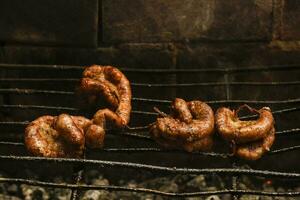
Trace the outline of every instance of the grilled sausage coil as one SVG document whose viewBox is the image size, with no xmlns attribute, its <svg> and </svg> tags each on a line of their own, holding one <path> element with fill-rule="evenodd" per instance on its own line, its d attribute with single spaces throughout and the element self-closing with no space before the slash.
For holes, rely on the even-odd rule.
<svg viewBox="0 0 300 200">
<path fill-rule="evenodd" d="M 260 158 L 265 152 L 269 150 L 272 145 L 274 141 L 275 135 L 274 120 L 273 116 L 269 107 L 264 107 L 259 110 L 256 110 L 247 105 L 241 105 L 238 109 L 233 111 L 227 108 L 219 108 L 216 113 L 215 120 L 216 118 L 216 126 L 220 135 L 226 140 L 234 143 L 235 147 L 234 153 L 238 156 L 245 159 L 252 160 L 256 160 Z M 258 120 L 253 120 L 243 121 L 239 119 L 238 115 L 239 111 L 244 108 L 248 109 L 251 113 L 255 113 L 259 115 Z"/>
<path fill-rule="evenodd" d="M 130 83 L 123 73 L 116 68 L 109 66 L 92 65 L 84 70 L 80 85 L 80 91 L 89 96 L 89 102 L 98 101 L 103 98 L 108 104 L 108 108 L 99 109 L 94 115 L 92 121 L 81 116 L 73 116 L 66 114 L 62 114 L 58 116 L 43 116 L 31 122 L 25 129 L 25 144 L 29 152 L 36 156 L 55 157 L 82 157 L 85 145 L 91 148 L 99 148 L 103 147 L 106 129 L 123 128 L 129 123 L 131 108 L 131 99 L 132 97 Z M 196 151 L 207 151 L 212 147 L 213 143 L 212 135 L 214 130 L 215 122 L 219 134 L 226 140 L 233 144 L 234 154 L 241 158 L 249 160 L 258 160 L 265 152 L 269 151 L 275 139 L 274 119 L 271 112 L 270 108 L 264 107 L 259 110 L 255 110 L 247 105 L 242 105 L 236 110 L 231 110 L 227 108 L 218 108 L 215 117 L 212 110 L 206 103 L 199 101 L 192 101 L 188 102 L 177 97 L 172 103 L 171 110 L 171 114 L 167 115 L 159 111 L 161 115 L 150 127 L 150 134 L 155 141 L 162 146 L 169 149 L 183 149 L 189 152 Z M 244 108 L 248 109 L 251 112 L 259 115 L 258 119 L 245 121 L 239 119 L 238 115 L 239 111 Z"/>
<path fill-rule="evenodd" d="M 132 97 L 130 83 L 124 74 L 116 68 L 111 66 L 105 66 L 93 65 L 85 69 L 83 73 L 83 78 L 81 79 L 81 83 L 80 87 L 81 91 L 82 91 L 91 95 L 95 95 L 104 97 L 107 102 L 111 105 L 112 111 L 116 113 L 119 118 L 119 122 L 123 124 L 123 126 L 129 123 L 130 118 L 131 106 L 131 99 Z"/>
<path fill-rule="evenodd" d="M 235 153 L 238 157 L 248 160 L 256 160 L 260 158 L 261 158 L 264 153 L 269 151 L 275 139 L 275 128 L 273 127 L 265 138 L 261 139 L 257 141 L 247 143 L 238 145 L 236 148 Z"/>
<path fill-rule="evenodd" d="M 129 81 L 122 72 L 115 68 L 110 66 L 100 66 L 94 65 L 85 69 L 80 86 L 80 91 L 89 95 L 92 100 L 102 97 L 104 99 L 110 104 L 110 109 L 107 108 L 98 110 L 91 121 L 90 120 L 80 116 L 71 116 L 67 114 L 62 114 L 58 116 L 43 116 L 31 122 L 25 129 L 25 144 L 29 152 L 36 156 L 53 157 L 82 157 L 85 146 L 86 145 L 91 148 L 100 148 L 103 146 L 105 134 L 105 129 L 110 128 L 122 128 L 128 124 L 130 119 L 131 105 L 131 90 Z"/>
<path fill-rule="evenodd" d="M 96 99 L 100 96 L 104 98 L 109 105 L 110 105 L 111 109 L 105 108 L 97 111 L 93 118 L 93 126 L 90 126 L 87 132 L 86 136 L 88 145 L 93 148 L 99 148 L 103 146 L 104 137 L 105 133 L 105 129 L 110 128 L 122 128 L 126 126 L 129 122 L 130 118 L 131 106 L 131 99 L 132 97 L 130 83 L 124 74 L 116 68 L 111 66 L 103 66 L 93 65 L 85 69 L 83 73 L 83 77 L 81 80 L 80 89 L 81 91 L 90 95 Z"/>
<path fill-rule="evenodd" d="M 91 125 L 91 121 L 83 117 L 79 116 L 71 116 L 67 114 L 62 114 L 58 116 L 44 116 L 40 117 L 33 121 L 26 127 L 25 132 L 25 144 L 29 152 L 36 156 L 55 157 L 78 157 L 82 156 L 84 148 L 85 142 L 85 138 L 84 131 Z"/>
<path fill-rule="evenodd" d="M 214 115 L 212 110 L 206 103 L 199 101 L 193 101 L 187 102 L 180 98 L 176 98 L 172 104 L 172 114 L 167 116 L 157 118 L 157 121 L 151 126 L 150 131 L 151 136 L 156 140 L 156 142 L 166 148 L 173 149 L 183 149 L 189 152 L 193 151 L 206 150 L 210 149 L 212 145 L 212 135 L 214 127 Z"/>
</svg>

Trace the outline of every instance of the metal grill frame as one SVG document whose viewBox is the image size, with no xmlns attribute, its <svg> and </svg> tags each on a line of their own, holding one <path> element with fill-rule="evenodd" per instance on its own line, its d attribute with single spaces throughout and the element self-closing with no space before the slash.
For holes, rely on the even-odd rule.
<svg viewBox="0 0 300 200">
<path fill-rule="evenodd" d="M 273 192 L 250 190 L 241 190 L 237 189 L 238 175 L 246 175 L 268 177 L 275 177 L 291 179 L 300 179 L 300 173 L 294 173 L 262 170 L 242 169 L 238 167 L 230 154 L 226 154 L 211 152 L 194 152 L 200 156 L 209 156 L 232 160 L 232 168 L 202 169 L 167 167 L 135 163 L 111 161 L 82 159 L 53 158 L 35 157 L 30 156 L 0 155 L 0 161 L 40 162 L 44 163 L 49 162 L 70 163 L 78 166 L 91 165 L 108 167 L 119 167 L 158 171 L 169 173 L 196 174 L 213 174 L 211 173 L 232 175 L 232 188 L 214 191 L 205 191 L 185 193 L 175 193 L 163 192 L 155 189 L 139 188 L 135 188 L 107 185 L 109 186 L 101 186 L 81 184 L 80 181 L 84 172 L 83 169 L 79 169 L 76 176 L 74 184 L 46 182 L 27 179 L 9 178 L 0 178 L 0 183 L 10 183 L 25 184 L 44 187 L 63 188 L 72 190 L 71 200 L 79 198 L 78 191 L 89 190 L 124 191 L 146 193 L 170 197 L 186 197 L 210 195 L 225 194 L 231 194 L 235 200 L 238 196 L 246 194 L 253 195 L 276 196 L 300 196 L 300 192 Z M 300 81 L 280 82 L 229 82 L 229 74 L 236 72 L 292 70 L 300 70 L 300 65 L 281 65 L 279 66 L 257 66 L 238 68 L 218 68 L 214 69 L 210 68 L 206 69 L 201 68 L 195 69 L 148 69 L 120 68 L 123 72 L 152 73 L 164 74 L 195 73 L 215 72 L 224 74 L 224 82 L 159 84 L 131 83 L 133 86 L 142 87 L 168 87 L 175 88 L 179 87 L 218 86 L 226 86 L 226 100 L 206 101 L 210 104 L 221 104 L 225 103 L 229 104 L 240 103 L 263 104 L 283 104 L 288 105 L 292 103 L 300 103 L 300 98 L 295 99 L 279 100 L 256 101 L 252 100 L 230 100 L 230 85 L 255 85 L 259 86 L 264 85 L 274 86 L 281 85 L 300 85 Z M 44 69 L 67 70 L 82 70 L 84 67 L 76 66 L 50 65 L 29 65 L 7 64 L 0 64 L 0 70 L 21 69 L 34 69 L 39 70 Z M 7 94 L 27 94 L 25 95 L 38 94 L 74 95 L 74 92 L 64 91 L 10 88 L 0 88 L 0 95 Z M 65 111 L 77 111 L 78 108 L 37 105 L 0 105 L 0 108 L 7 109 L 35 109 Z M 124 152 L 128 153 L 139 152 L 177 152 L 186 153 L 181 151 L 173 151 L 156 148 L 105 148 L 100 151 L 113 152 Z M 115 134 L 119 134 L 126 137 L 132 137 L 143 140 L 153 140 L 148 136 L 139 134 L 139 131 L 145 131 L 146 125 L 141 127 L 131 127 Z M 8 78 L 0 78 L 0 82 L 36 82 L 51 81 L 55 82 L 64 81 L 76 82 L 79 79 L 51 79 L 43 78 L 39 79 L 31 78 L 26 79 Z M 151 99 L 134 97 L 133 102 L 164 104 L 170 104 L 172 100 Z M 300 149 L 300 145 L 293 146 L 270 151 L 266 156 Z M 0 125 L 9 126 L 25 126 L 30 122 L 26 121 L 0 121 Z M 274 115 L 300 111 L 300 107 L 289 107 L 287 108 L 273 111 Z M 292 135 L 300 133 L 300 127 L 287 130 L 277 131 L 276 136 L 291 134 Z M 0 145 L 7 145 L 12 147 L 25 145 L 22 143 L 14 142 L 0 141 Z M 143 111 L 133 111 L 132 114 L 147 115 L 157 115 L 156 113 Z M 254 115 L 243 117 L 247 119 L 254 117 Z"/>
</svg>

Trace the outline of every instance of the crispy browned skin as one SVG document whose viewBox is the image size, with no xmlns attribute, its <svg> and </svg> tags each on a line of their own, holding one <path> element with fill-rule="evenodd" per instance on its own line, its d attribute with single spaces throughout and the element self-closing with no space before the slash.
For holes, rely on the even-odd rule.
<svg viewBox="0 0 300 200">
<path fill-rule="evenodd" d="M 92 121 L 82 116 L 71 116 L 71 117 L 76 125 L 81 128 L 82 128 L 84 132 L 86 131 L 88 127 L 92 124 Z"/>
<path fill-rule="evenodd" d="M 81 81 L 81 86 L 82 90 L 80 91 L 84 91 L 90 95 L 93 95 L 94 100 L 96 100 L 95 96 L 96 97 L 99 96 L 101 94 L 104 99 L 111 104 L 112 108 L 117 108 L 119 102 L 118 99 L 118 95 L 117 88 L 113 85 L 107 81 L 98 81 L 88 78 L 83 78 Z"/>
<path fill-rule="evenodd" d="M 125 122 L 119 116 L 119 115 L 112 111 L 108 109 L 99 109 L 95 114 L 93 118 L 93 123 L 99 125 L 103 127 L 115 127 L 120 128 L 124 126 L 125 124 Z"/>
<path fill-rule="evenodd" d="M 92 95 L 96 95 L 104 97 L 111 106 L 115 110 L 111 110 L 116 113 L 120 119 L 121 122 L 124 126 L 129 123 L 130 118 L 131 106 L 131 99 L 132 97 L 130 83 L 124 74 L 116 68 L 111 66 L 105 66 L 93 65 L 85 69 L 83 73 L 83 77 L 81 81 L 81 86 L 80 84 L 81 91 L 89 93 Z"/>
<path fill-rule="evenodd" d="M 102 126 L 98 126 L 98 125 L 93 124 L 87 129 L 85 137 L 87 146 L 91 148 L 102 148 L 104 144 L 105 131 Z"/>
<path fill-rule="evenodd" d="M 122 128 L 128 124 L 130 119 L 131 105 L 131 99 L 132 95 L 129 81 L 118 69 L 110 66 L 101 66 L 93 65 L 84 71 L 80 86 L 80 91 L 89 94 L 91 98 L 90 101 L 97 100 L 98 95 L 102 97 L 111 105 L 112 110 L 108 109 L 102 109 L 97 111 L 92 121 L 80 116 L 71 116 L 66 114 L 62 114 L 57 117 L 49 116 L 40 117 L 29 124 L 25 131 L 25 143 L 29 151 L 35 155 L 49 157 L 80 157 L 83 152 L 85 141 L 87 145 L 92 148 L 101 148 L 103 145 L 105 133 L 105 129 L 108 127 Z"/>
<path fill-rule="evenodd" d="M 190 123 L 192 121 L 193 117 L 189 109 L 188 105 L 183 99 L 177 98 L 176 98 L 173 103 L 172 108 L 174 113 L 173 115 L 177 118 L 181 119 L 183 122 Z"/>
<path fill-rule="evenodd" d="M 244 144 L 238 145 L 235 153 L 238 157 L 249 160 L 256 160 L 262 157 L 262 156 L 265 152 L 269 151 L 275 139 L 275 128 L 273 127 L 266 137 L 258 141 Z"/>
<path fill-rule="evenodd" d="M 182 99 L 177 98 L 173 101 L 172 108 L 173 110 L 172 115 L 158 118 L 154 125 L 150 128 L 150 132 L 153 138 L 161 145 L 167 148 L 176 149 L 183 149 L 190 152 L 193 151 L 204 150 L 208 150 L 212 145 L 212 140 L 211 136 L 213 132 L 214 126 L 214 115 L 212 109 L 208 105 L 203 102 L 199 101 L 194 101 L 186 102 Z"/>
<path fill-rule="evenodd" d="M 81 128 L 77 125 L 75 123 L 71 116 L 66 114 L 61 114 L 55 118 L 53 125 L 53 129 L 55 129 L 60 135 L 60 136 L 64 138 L 64 140 L 69 142 L 70 144 L 78 146 L 83 146 L 84 144 L 84 133 L 82 128 Z"/>
<path fill-rule="evenodd" d="M 158 144 L 167 149 L 176 149 L 178 150 L 183 149 L 188 152 L 199 151 L 206 151 L 210 150 L 213 144 L 213 140 L 211 136 L 205 137 L 201 139 L 189 142 L 189 141 L 181 139 L 172 139 L 171 141 L 169 137 L 168 139 L 163 137 L 162 136 L 161 134 L 155 126 L 156 125 L 152 126 L 150 131 L 151 131 L 152 136 Z"/>
<path fill-rule="evenodd" d="M 264 107 L 259 110 L 255 110 L 247 105 L 241 105 L 236 111 L 232 111 L 227 108 L 221 108 L 217 110 L 216 115 L 216 124 L 218 131 L 223 138 L 233 143 L 235 147 L 234 150 L 234 154 L 241 158 L 249 160 L 256 160 L 262 157 L 263 154 L 270 149 L 274 141 L 275 137 L 274 119 L 272 114 L 270 108 Z M 257 120 L 252 120 L 244 121 L 240 120 L 238 116 L 238 112 L 243 108 L 247 108 L 250 112 L 258 114 L 259 116 Z"/>
<path fill-rule="evenodd" d="M 66 114 L 62 114 L 56 117 L 50 116 L 43 116 L 33 121 L 26 127 L 25 132 L 25 144 L 29 152 L 36 156 L 53 157 L 81 157 L 83 153 L 85 141 L 84 130 L 91 124 L 90 120 L 80 116 L 71 116 Z"/>
<path fill-rule="evenodd" d="M 189 124 L 184 121 L 187 118 L 174 118 L 171 116 L 166 117 L 157 119 L 156 125 L 158 129 L 161 133 L 163 137 L 167 138 L 171 137 L 172 138 L 179 138 L 186 139 L 190 141 L 196 140 L 200 139 L 209 135 L 213 132 L 214 126 L 214 115 L 212 110 L 206 103 L 199 101 L 193 101 L 186 103 L 190 113 L 193 117 L 193 119 L 189 120 Z M 176 101 L 182 101 L 182 99 L 176 98 L 173 104 L 176 104 Z M 177 113 L 184 113 L 178 110 Z"/>
<path fill-rule="evenodd" d="M 274 125 L 274 120 L 270 108 L 264 107 L 256 112 L 259 114 L 259 118 L 256 120 L 243 121 L 238 118 L 237 112 L 224 107 L 218 109 L 216 113 L 216 126 L 219 132 L 223 138 L 229 141 L 233 141 L 236 143 L 245 143 L 265 138 L 271 129 Z M 252 113 L 255 110 L 246 105 L 242 107 L 248 108 Z"/>
<path fill-rule="evenodd" d="M 85 92 L 91 95 L 92 100 L 97 98 L 97 96 L 102 96 L 111 106 L 112 110 L 107 108 L 98 110 L 95 114 L 92 121 L 93 125 L 88 128 L 86 133 L 87 145 L 92 148 L 101 148 L 103 145 L 105 134 L 105 129 L 112 128 L 121 128 L 125 126 L 129 123 L 130 119 L 131 107 L 131 99 L 132 97 L 130 84 L 128 80 L 124 74 L 115 67 L 107 66 L 102 66 L 94 65 L 85 69 L 81 82 L 80 89 L 81 87 L 81 92 Z"/>
</svg>

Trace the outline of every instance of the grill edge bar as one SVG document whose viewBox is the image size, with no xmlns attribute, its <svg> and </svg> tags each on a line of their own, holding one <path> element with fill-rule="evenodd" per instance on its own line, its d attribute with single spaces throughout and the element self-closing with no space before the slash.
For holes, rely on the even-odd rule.
<svg viewBox="0 0 300 200">
<path fill-rule="evenodd" d="M 67 163 L 81 164 L 85 164 L 98 165 L 102 167 L 106 166 L 111 167 L 124 167 L 145 170 L 149 170 L 166 172 L 173 173 L 180 173 L 187 174 L 185 173 L 202 174 L 207 174 L 211 173 L 222 174 L 241 174 L 250 175 L 248 174 L 259 176 L 269 176 L 287 178 L 293 178 L 300 179 L 300 173 L 293 173 L 262 170 L 242 169 L 226 168 L 202 169 L 186 168 L 168 167 L 152 165 L 136 163 L 126 162 L 111 161 L 101 160 L 96 160 L 68 158 L 49 158 L 41 157 L 19 156 L 15 156 L 11 155 L 9 156 L 5 156 L 1 155 L 0 160 L 28 161 L 43 162 Z"/>
</svg>

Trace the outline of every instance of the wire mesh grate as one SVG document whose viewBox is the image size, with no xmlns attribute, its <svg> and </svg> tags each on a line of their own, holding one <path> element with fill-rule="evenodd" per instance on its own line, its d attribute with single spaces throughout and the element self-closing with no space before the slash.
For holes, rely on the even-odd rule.
<svg viewBox="0 0 300 200">
<path fill-rule="evenodd" d="M 201 196 L 221 194 L 231 194 L 235 198 L 243 194 L 269 196 L 300 196 L 300 192 L 294 191 L 278 192 L 274 192 L 250 190 L 241 190 L 236 187 L 239 175 L 257 176 L 266 177 L 276 177 L 286 179 L 300 179 L 300 173 L 264 170 L 244 169 L 239 167 L 230 153 L 206 152 L 196 152 L 191 154 L 206 157 L 216 157 L 222 159 L 230 159 L 232 163 L 232 168 L 189 168 L 171 167 L 130 162 L 89 159 L 45 158 L 39 157 L 11 155 L 0 155 L 1 162 L 6 162 L 13 161 L 31 163 L 66 163 L 81 167 L 77 172 L 74 184 L 47 182 L 28 179 L 12 178 L 0 178 L 0 182 L 24 184 L 47 187 L 73 189 L 71 200 L 78 198 L 77 191 L 90 190 L 125 191 L 146 193 L 172 197 L 184 197 Z M 128 168 L 133 168 L 139 170 L 147 170 L 155 172 L 191 174 L 219 174 L 232 175 L 232 188 L 222 190 L 212 191 L 187 192 L 179 193 L 163 192 L 159 190 L 144 188 L 133 188 L 113 185 L 103 186 L 89 185 L 80 183 L 84 171 L 82 166 L 93 165 L 113 168 L 117 167 Z M 258 81 L 231 81 L 230 75 L 237 73 L 254 72 L 254 73 L 280 71 L 296 71 L 300 70 L 300 65 L 283 65 L 281 66 L 258 66 L 235 68 L 221 68 L 175 69 L 151 69 L 120 68 L 126 73 L 153 74 L 172 74 L 179 75 L 184 73 L 188 74 L 207 73 L 218 73 L 224 75 L 224 80 L 220 82 L 162 83 L 143 83 L 133 82 L 132 86 L 138 88 L 191 88 L 211 86 L 225 86 L 225 99 L 215 100 L 207 100 L 206 102 L 212 105 L 232 105 L 246 103 L 257 105 L 262 104 L 273 104 L 283 106 L 283 108 L 272 111 L 275 117 L 279 117 L 291 113 L 296 113 L 300 111 L 300 98 L 291 98 L 279 100 L 265 100 L 231 99 L 231 87 L 244 85 L 249 86 L 262 87 L 260 86 L 274 87 L 283 86 L 287 87 L 294 86 L 300 86 L 300 81 L 270 81 L 266 82 Z M 49 89 L 15 88 L 10 85 L 19 82 L 25 85 L 34 83 L 51 82 L 56 82 L 63 83 L 68 82 L 75 83 L 79 81 L 78 77 L 58 78 L 37 77 L 35 78 L 14 78 L 4 76 L 0 78 L 0 83 L 5 83 L 9 87 L 0 87 L 0 95 L 26 95 L 30 96 L 35 95 L 58 95 L 62 97 L 75 95 L 75 91 L 64 91 Z M 71 106 L 42 105 L 35 102 L 32 104 L 15 104 L 4 100 L 2 105 L 0 105 L 1 110 L 13 110 L 17 112 L 21 110 L 37 110 L 78 113 L 79 109 Z M 36 65 L 20 65 L 0 64 L 0 71 L 25 70 L 23 69 L 38 71 L 46 70 L 63 71 L 82 71 L 84 67 L 76 66 Z M 115 148 L 106 148 L 97 151 L 112 153 L 126 153 L 126 154 L 147 152 L 164 153 L 172 154 L 177 153 L 187 154 L 187 152 L 166 150 L 154 147 L 145 148 L 139 147 L 130 148 L 122 147 Z M 146 133 L 147 125 L 143 126 L 132 126 L 120 132 L 111 132 L 108 130 L 111 135 L 115 135 L 123 137 L 132 137 L 139 140 L 153 141 Z M 170 105 L 172 99 L 156 99 L 140 97 L 133 97 L 133 103 L 144 104 Z M 25 121 L 9 120 L 5 119 L 0 121 L 0 127 L 23 129 L 29 122 Z M 272 150 L 265 157 L 284 153 L 296 151 L 300 150 L 300 144 Z M 292 127 L 294 128 L 280 130 L 276 131 L 276 135 L 281 136 L 292 136 L 300 134 L 300 127 Z M 151 117 L 155 119 L 156 113 L 146 110 L 134 110 L 131 114 Z M 25 146 L 20 142 L 0 141 L 0 146 L 7 146 L 10 148 L 21 147 Z M 251 115 L 249 116 L 244 116 L 243 119 L 249 119 L 256 116 Z"/>
</svg>

